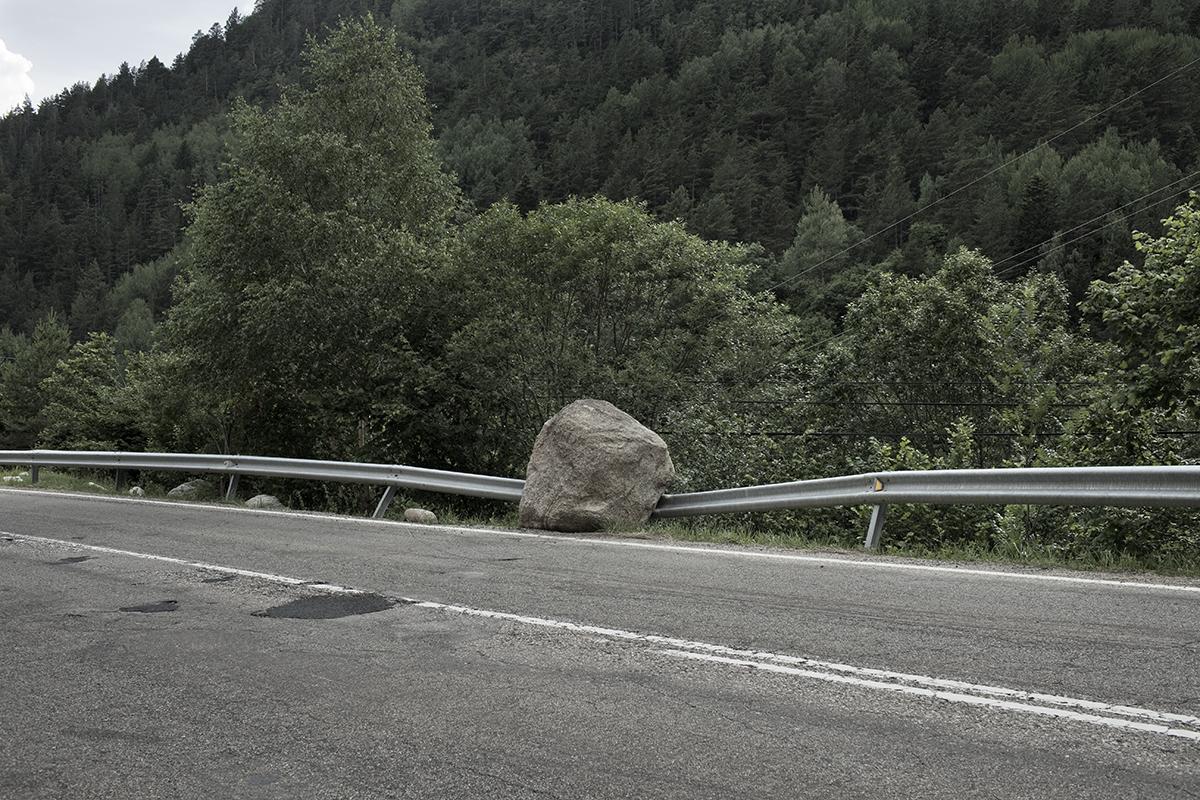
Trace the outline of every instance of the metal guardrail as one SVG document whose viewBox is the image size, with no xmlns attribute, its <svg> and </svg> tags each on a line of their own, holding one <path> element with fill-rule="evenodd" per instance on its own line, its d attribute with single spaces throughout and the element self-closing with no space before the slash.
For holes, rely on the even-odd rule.
<svg viewBox="0 0 1200 800">
<path fill-rule="evenodd" d="M 375 518 L 383 517 L 400 488 L 519 502 L 525 484 L 521 480 L 394 465 L 293 459 L 249 456 L 33 450 L 29 451 L 0 451 L 0 464 L 30 465 L 30 480 L 36 484 L 40 467 L 67 467 L 117 470 L 118 478 L 127 470 L 146 470 L 229 475 L 225 498 L 232 499 L 236 494 L 239 477 L 243 475 L 376 485 L 387 487 L 374 513 Z"/>
<path fill-rule="evenodd" d="M 943 505 L 1059 505 L 1067 506 L 1200 507 L 1200 466 L 1147 466 L 956 470 L 887 472 L 668 496 L 664 497 L 655 512 L 657 518 L 819 507 L 870 506 L 874 508 L 865 544 L 868 549 L 877 549 L 889 504 L 907 503 Z"/>
<path fill-rule="evenodd" d="M 878 548 L 889 505 L 904 503 L 944 505 L 1061 505 L 1065 506 L 1200 507 L 1200 466 L 1154 466 L 959 470 L 887 472 L 664 496 L 653 516 L 666 518 L 807 508 L 871 506 L 873 510 L 865 544 L 868 549 Z M 524 480 L 391 465 L 244 456 L 30 450 L 0 452 L 0 464 L 30 465 L 32 482 L 37 482 L 38 468 L 50 466 L 117 470 L 119 478 L 127 469 L 229 475 L 226 498 L 233 499 L 240 475 L 368 484 L 387 487 L 373 515 L 382 518 L 400 488 L 520 502 Z"/>
</svg>

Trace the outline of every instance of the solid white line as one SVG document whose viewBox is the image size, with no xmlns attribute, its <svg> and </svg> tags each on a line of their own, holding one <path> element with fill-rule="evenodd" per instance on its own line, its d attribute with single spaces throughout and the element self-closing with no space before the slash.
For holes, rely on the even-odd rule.
<svg viewBox="0 0 1200 800">
<path fill-rule="evenodd" d="M 1163 725 L 1085 714 L 1069 710 L 987 698 L 971 695 L 868 680 L 838 674 L 799 669 L 780 665 L 692 652 L 667 650 L 658 652 L 679 658 L 738 666 L 764 671 L 917 696 L 976 706 L 982 706 L 1070 720 L 1108 727 L 1154 733 L 1196 741 L 1200 741 L 1200 731 L 1184 730 Z"/>
<path fill-rule="evenodd" d="M 887 557 L 871 559 L 831 556 L 820 556 L 747 549 L 738 549 L 668 544 L 607 538 L 592 538 L 486 528 L 417 525 L 405 522 L 294 511 L 271 511 L 194 503 L 124 498 L 77 493 L 1 488 L 0 499 L 5 491 L 27 495 L 54 496 L 108 502 L 163 506 L 179 510 L 208 510 L 239 514 L 253 514 L 280 517 L 437 531 L 441 533 L 474 534 L 531 539 L 588 546 L 621 547 L 709 556 L 720 556 L 878 569 L 926 572 L 994 579 L 1009 579 L 1139 590 L 1152 590 L 1200 594 L 1200 585 L 1160 583 L 1126 580 L 1091 578 L 1068 575 L 982 569 L 956 566 L 913 563 L 891 560 Z"/>
<path fill-rule="evenodd" d="M 963 682 L 836 663 L 651 634 L 421 600 L 397 596 L 397 601 L 419 608 L 652 645 L 671 649 L 654 651 L 709 662 L 752 667 L 756 669 L 969 704 L 1038 714 L 1089 723 L 1161 734 L 1200 741 L 1200 731 L 1188 731 L 1159 724 L 1118 719 L 996 698 L 995 695 L 1109 713 L 1113 715 L 1200 726 L 1200 718 L 1195 716 Z M 122 556 L 247 577 L 338 594 L 364 594 L 359 590 L 334 584 L 310 582 L 300 578 L 83 543 L 0 531 L 15 540 Z M 786 664 L 802 665 L 819 669 L 801 669 Z"/>
<path fill-rule="evenodd" d="M 170 557 L 108 547 L 0 531 L 0 535 L 7 536 L 17 540 L 85 550 L 93 552 L 130 557 L 215 572 L 253 578 L 293 586 L 303 586 L 335 594 L 364 594 L 359 590 L 321 582 L 312 582 L 292 577 Z"/>
<path fill-rule="evenodd" d="M 845 673 L 863 678 L 876 678 L 891 681 L 888 685 L 915 684 L 940 690 L 953 689 L 981 695 L 1032 701 L 1157 721 L 1200 726 L 1200 716 L 1181 714 L 1013 689 L 849 665 L 775 653 L 734 648 L 729 646 L 568 622 L 495 611 L 489 611 L 428 601 L 407 601 L 419 607 L 534 626 L 566 630 L 576 633 L 640 642 L 709 654 L 771 662 L 812 667 L 828 672 Z"/>
</svg>

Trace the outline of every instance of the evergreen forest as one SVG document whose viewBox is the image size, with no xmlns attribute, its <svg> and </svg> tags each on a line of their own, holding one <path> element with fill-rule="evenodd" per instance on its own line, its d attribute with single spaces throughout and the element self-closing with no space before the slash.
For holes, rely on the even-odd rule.
<svg viewBox="0 0 1200 800">
<path fill-rule="evenodd" d="M 0 447 L 221 452 L 386 462 L 518 476 L 541 423 L 574 398 L 608 399 L 660 432 L 670 445 L 684 491 L 891 469 L 1197 463 L 1200 443 L 1200 79 L 1200 6 L 1181 0 L 631 0 L 469 2 L 465 0 L 265 0 L 202 33 L 169 65 L 153 58 L 0 117 Z M 1169 509 L 937 508 L 895 508 L 889 544 L 916 552 L 959 546 L 983 554 L 1200 569 L 1198 515 Z M 861 536 L 859 511 L 823 511 L 728 519 L 762 538 L 787 532 L 847 545 Z M 291 503 L 350 511 L 370 501 L 356 490 L 285 487 Z"/>
</svg>

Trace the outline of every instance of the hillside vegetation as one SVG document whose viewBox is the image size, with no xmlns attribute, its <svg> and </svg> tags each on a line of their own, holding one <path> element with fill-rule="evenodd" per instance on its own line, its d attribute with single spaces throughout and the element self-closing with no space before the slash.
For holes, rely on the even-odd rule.
<svg viewBox="0 0 1200 800">
<path fill-rule="evenodd" d="M 1197 183 L 1196 20 L 1172 2 L 1010 3 L 867 2 L 628 3 L 290 2 L 264 0 L 253 14 L 213 28 L 169 68 L 155 60 L 0 120 L 0 445 L 188 449 L 389 461 L 518 475 L 540 422 L 576 396 L 607 398 L 665 433 L 687 490 L 885 468 L 1186 462 L 1196 459 L 1200 213 L 1186 191 Z M 1124 554 L 1159 562 L 1195 560 L 1200 548 L 1194 516 L 1175 512 L 911 508 L 888 523 L 898 542 L 919 548 L 966 542 L 989 550 Z M 844 537 L 857 535 L 851 513 L 770 516 L 753 524 Z M 309 504 L 352 505 L 362 498 L 307 496 Z"/>
</svg>

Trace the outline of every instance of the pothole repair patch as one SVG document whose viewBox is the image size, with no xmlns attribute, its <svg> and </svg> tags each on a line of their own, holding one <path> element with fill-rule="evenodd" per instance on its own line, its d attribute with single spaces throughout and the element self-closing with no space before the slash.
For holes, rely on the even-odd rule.
<svg viewBox="0 0 1200 800">
<path fill-rule="evenodd" d="M 60 559 L 53 563 L 66 565 L 69 564 L 76 564 L 88 561 L 93 559 L 93 556 L 80 556 L 76 557 L 68 557 Z"/>
<path fill-rule="evenodd" d="M 299 599 L 253 614 L 259 617 L 316 620 L 323 619 L 332 619 L 378 612 L 390 609 L 397 605 L 399 601 L 376 594 L 365 593 L 348 595 L 321 595 Z"/>
<path fill-rule="evenodd" d="M 119 611 L 130 613 L 160 613 L 173 612 L 178 609 L 178 601 L 174 600 L 165 600 L 136 606 L 121 607 Z"/>
</svg>

